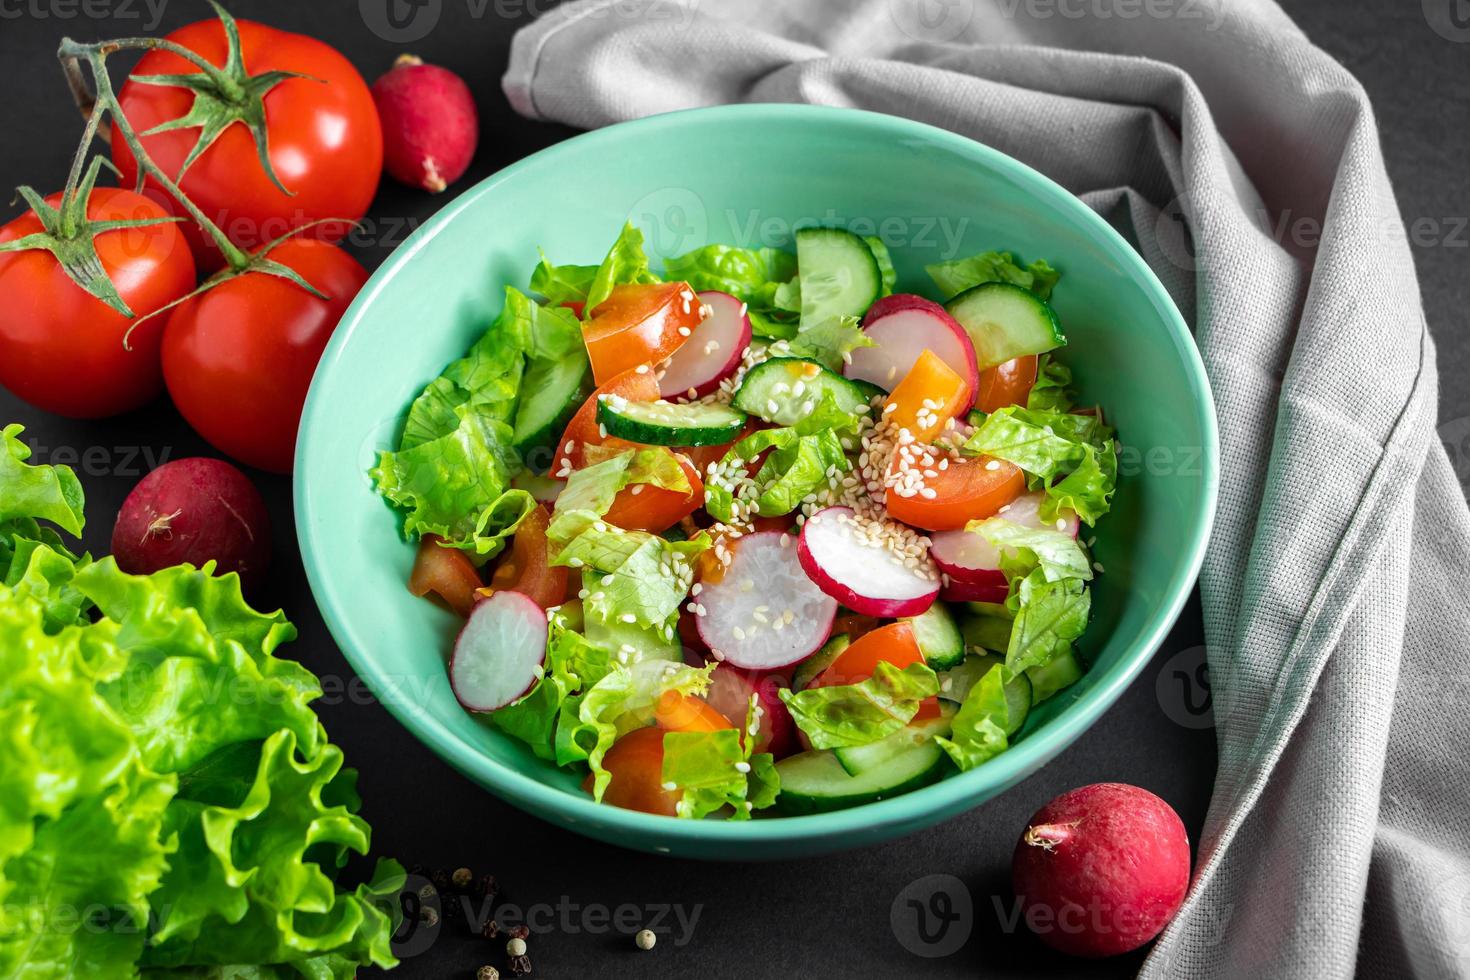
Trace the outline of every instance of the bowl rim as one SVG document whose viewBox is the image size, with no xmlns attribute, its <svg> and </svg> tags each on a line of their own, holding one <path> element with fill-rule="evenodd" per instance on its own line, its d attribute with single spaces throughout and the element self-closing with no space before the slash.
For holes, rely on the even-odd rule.
<svg viewBox="0 0 1470 980">
<path fill-rule="evenodd" d="M 1182 353 L 1202 435 L 1201 496 L 1187 540 L 1180 542 L 1185 559 L 1151 621 L 1126 651 L 1116 670 L 1071 703 L 1044 727 L 985 765 L 896 797 L 828 813 L 737 821 L 687 820 L 612 807 L 549 785 L 489 758 L 450 730 L 429 706 L 405 699 L 379 697 L 379 702 L 412 734 L 453 767 L 511 804 L 544 818 L 555 813 L 568 829 L 628 834 L 627 839 L 606 838 L 626 846 L 648 847 L 643 841 L 658 840 L 674 845 L 758 843 L 811 841 L 849 833 L 855 846 L 878 827 L 912 824 L 927 814 L 952 815 L 976 806 L 1034 772 L 1088 730 L 1139 675 L 1178 618 L 1198 576 L 1215 515 L 1218 483 L 1218 431 L 1211 388 L 1198 349 L 1180 312 L 1154 272 L 1116 230 L 1072 193 L 1030 166 L 968 137 L 906 118 L 862 110 L 796 103 L 748 103 L 681 110 L 640 118 L 576 135 L 512 163 L 464 192 L 428 220 L 382 263 L 344 314 L 320 360 L 304 408 L 296 452 L 296 473 L 309 474 L 318 438 L 324 439 L 330 417 L 322 394 L 337 362 L 378 294 L 421 248 L 466 209 L 519 173 L 597 144 L 681 128 L 692 120 L 739 123 L 797 119 L 807 123 L 868 127 L 887 136 L 928 141 L 1004 175 L 1028 193 L 1075 217 L 1077 225 L 1116 258 L 1127 275 L 1140 282 Z M 392 685 L 368 650 L 371 643 L 337 610 L 350 608 L 330 569 L 327 543 L 318 540 L 313 522 L 310 480 L 294 481 L 293 495 L 297 534 L 309 585 L 329 631 L 351 667 L 377 693 Z"/>
</svg>

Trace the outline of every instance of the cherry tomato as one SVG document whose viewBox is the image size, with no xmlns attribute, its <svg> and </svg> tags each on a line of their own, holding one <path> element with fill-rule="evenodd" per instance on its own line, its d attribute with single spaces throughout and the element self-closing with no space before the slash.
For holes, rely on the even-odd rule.
<svg viewBox="0 0 1470 980">
<path fill-rule="evenodd" d="M 661 694 L 655 706 L 655 725 L 667 731 L 692 732 L 703 732 L 716 731 L 735 727 L 726 716 L 699 697 L 668 689 Z"/>
<path fill-rule="evenodd" d="M 665 359 L 681 346 L 701 320 L 699 300 L 687 282 L 627 284 L 614 287 L 609 297 L 591 311 L 592 317 L 581 326 L 596 382 L 601 385 L 635 366 L 655 364 Z"/>
<path fill-rule="evenodd" d="M 537 505 L 529 511 L 515 531 L 510 549 L 501 559 L 492 575 L 489 590 L 482 590 L 482 595 L 498 590 L 519 592 L 529 597 L 545 610 L 564 601 L 568 588 L 569 571 L 566 566 L 550 566 L 549 544 L 546 534 L 549 524 L 547 512 Z"/>
<path fill-rule="evenodd" d="M 924 478 L 924 485 L 935 492 L 933 498 L 918 494 L 903 497 L 892 486 L 886 492 L 886 508 L 892 518 L 918 528 L 937 531 L 963 528 L 969 521 L 990 517 L 1026 490 L 1023 471 L 1008 462 L 980 457 L 952 458 L 946 468 Z M 900 453 L 895 455 L 889 469 L 902 465 Z"/>
<path fill-rule="evenodd" d="M 981 372 L 974 408 L 987 414 L 1009 405 L 1024 405 L 1028 395 L 1038 376 L 1038 356 L 1030 355 L 1013 359 Z"/>
<path fill-rule="evenodd" d="M 294 270 L 330 299 L 316 297 L 284 278 L 253 272 L 230 280 L 174 308 L 165 329 L 162 348 L 164 377 L 175 404 L 191 426 L 221 451 L 249 465 L 284 473 L 292 469 L 296 433 L 307 391 L 318 360 L 336 324 L 369 275 L 364 268 L 340 248 L 313 239 L 290 239 L 270 252 L 269 258 Z"/>
<path fill-rule="evenodd" d="M 603 436 L 596 418 L 598 400 L 601 395 L 615 394 L 632 401 L 655 401 L 659 399 L 658 383 L 650 369 L 640 373 L 635 370 L 630 370 L 614 377 L 598 388 L 577 411 L 569 422 L 556 449 L 553 471 L 558 472 L 565 468 L 578 469 L 585 464 L 585 446 L 603 444 L 607 437 Z"/>
<path fill-rule="evenodd" d="M 331 218 L 343 219 L 306 233 L 330 241 L 339 241 L 366 212 L 381 179 L 383 148 L 380 120 L 367 83 L 345 57 L 322 41 L 241 19 L 238 23 L 244 68 L 253 76 L 278 70 L 310 76 L 285 80 L 269 90 L 263 98 L 271 164 L 287 195 L 273 184 L 261 163 L 253 137 L 243 123 L 232 124 L 194 161 L 179 183 L 183 192 L 233 241 L 250 251 L 310 222 Z M 194 103 L 194 93 L 182 87 L 144 84 L 130 77 L 118 95 L 123 113 L 139 134 L 187 115 Z M 193 126 L 142 137 L 144 149 L 160 169 L 175 179 L 201 132 Z M 217 66 L 225 66 L 229 48 L 223 25 L 216 19 L 187 25 L 166 37 Z M 162 50 L 145 53 L 132 75 L 199 74 L 198 67 L 180 56 Z M 112 140 L 112 154 L 125 186 L 135 184 L 137 163 L 123 139 Z M 201 267 L 216 268 L 221 264 L 217 252 L 191 222 L 186 229 Z M 167 200 L 161 189 L 150 183 L 151 196 Z M 169 200 L 164 206 L 178 214 L 177 206 Z"/>
<path fill-rule="evenodd" d="M 478 599 L 476 592 L 482 584 L 478 570 L 465 553 L 459 549 L 443 547 L 440 543 L 442 539 L 434 535 L 426 535 L 421 539 L 409 580 L 409 593 L 419 597 L 434 595 L 459 615 L 467 617 Z"/>
<path fill-rule="evenodd" d="M 46 411 L 75 418 L 96 418 L 129 411 L 154 399 L 163 389 L 159 350 L 165 317 L 154 317 L 137 325 L 124 348 L 124 336 L 133 322 L 72 283 L 52 253 L 37 249 L 0 255 L 0 383 L 25 401 Z M 186 294 L 196 283 L 195 263 L 177 223 L 169 223 L 103 232 L 93 240 L 99 258 L 127 307 L 141 317 Z M 158 219 L 168 215 L 151 200 L 124 190 L 97 187 L 88 198 L 87 217 L 96 221 Z M 32 210 L 0 228 L 0 243 L 44 231 L 40 220 Z M 61 194 L 46 199 L 53 208 L 60 205 Z"/>
<path fill-rule="evenodd" d="M 681 792 L 664 789 L 662 775 L 664 729 L 656 727 L 634 729 L 623 736 L 605 753 L 602 763 L 612 777 L 603 796 L 603 803 L 648 813 L 676 816 Z M 594 778 L 590 773 L 582 785 L 590 792 Z"/>
<path fill-rule="evenodd" d="M 904 622 L 897 622 L 873 630 L 858 638 L 849 646 L 819 675 L 807 686 L 820 687 L 856 684 L 871 678 L 879 662 L 887 662 L 901 670 L 915 663 L 923 663 L 924 659 L 911 626 Z M 917 712 L 912 720 L 916 721 L 939 717 L 938 697 L 929 697 L 921 701 Z"/>
<path fill-rule="evenodd" d="M 617 493 L 604 518 L 609 524 L 628 530 L 641 530 L 659 533 L 672 527 L 704 504 L 704 489 L 700 474 L 682 453 L 672 453 L 690 483 L 690 491 L 686 493 L 645 484 L 634 484 L 624 488 Z M 673 452 L 661 446 L 663 452 Z M 609 445 L 616 440 L 608 440 Z"/>
</svg>

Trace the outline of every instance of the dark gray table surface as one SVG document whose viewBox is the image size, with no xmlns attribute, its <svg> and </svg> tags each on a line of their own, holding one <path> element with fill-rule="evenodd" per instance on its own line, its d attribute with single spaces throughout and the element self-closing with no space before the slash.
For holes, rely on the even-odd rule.
<svg viewBox="0 0 1470 980">
<path fill-rule="evenodd" d="M 1090 732 L 1052 764 L 1004 796 L 927 832 L 881 847 L 785 864 L 713 864 L 649 857 L 556 830 L 500 802 L 457 775 L 351 684 L 352 673 L 328 635 L 311 598 L 296 550 L 288 479 L 256 474 L 274 518 L 277 552 L 272 595 L 302 631 L 288 651 L 324 678 L 334 693 L 319 706 L 329 730 L 359 770 L 376 852 L 429 866 L 467 866 L 499 876 L 508 902 L 542 909 L 530 949 L 537 976 L 687 977 L 883 975 L 1101 977 L 1132 975 L 1142 953 L 1103 962 L 1068 961 L 1010 925 L 1009 857 L 1018 830 L 1036 807 L 1063 789 L 1115 779 L 1148 787 L 1176 806 L 1194 837 L 1202 823 L 1212 784 L 1214 745 L 1198 676 L 1202 639 L 1198 603 L 1193 601 L 1143 676 Z M 1464 473 L 1470 470 L 1470 392 L 1462 382 L 1470 362 L 1463 312 L 1470 304 L 1470 198 L 1464 166 L 1470 155 L 1470 31 L 1433 31 L 1419 2 L 1359 7 L 1325 0 L 1289 0 L 1287 9 L 1316 41 L 1359 76 L 1374 101 L 1406 225 L 1411 228 L 1428 318 L 1440 351 L 1442 430 Z M 203 4 L 178 0 L 0 0 L 0 62 L 12 92 L 0 105 L 0 185 L 60 186 L 79 130 L 52 54 L 61 36 L 104 37 L 171 29 L 203 16 Z M 89 497 L 87 547 L 105 553 L 116 507 L 152 460 L 214 454 L 164 402 L 122 418 L 81 424 L 49 416 L 0 391 L 0 420 L 25 423 L 39 461 L 71 462 L 82 476 Z M 536 0 L 442 0 L 441 20 L 412 50 L 463 74 L 479 98 L 484 133 L 475 166 L 460 188 L 535 150 L 573 135 L 568 128 L 525 121 L 509 111 L 498 85 L 516 24 L 553 4 Z M 374 32 L 363 13 L 381 0 L 239 1 L 234 12 L 322 38 L 341 48 L 370 80 L 386 68 L 400 49 Z M 973 899 L 973 932 L 958 953 L 920 958 L 898 939 L 889 910 L 909 885 L 926 895 L 936 874 L 958 875 Z M 398 976 L 469 977 L 480 963 L 505 964 L 500 947 L 444 930 L 419 933 Z M 373 266 L 445 201 L 385 183 L 357 253 Z M 661 918 L 668 927 L 654 953 L 641 953 L 608 922 L 615 912 L 624 926 Z"/>
</svg>

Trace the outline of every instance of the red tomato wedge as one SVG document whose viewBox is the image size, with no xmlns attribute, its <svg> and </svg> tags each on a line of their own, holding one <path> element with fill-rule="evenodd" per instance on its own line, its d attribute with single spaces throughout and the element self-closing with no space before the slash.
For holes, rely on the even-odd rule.
<svg viewBox="0 0 1470 980">
<path fill-rule="evenodd" d="M 668 529 L 704 504 L 704 488 L 700 474 L 686 456 L 663 447 L 658 447 L 661 451 L 671 453 L 679 464 L 690 485 L 690 491 L 686 493 L 645 484 L 632 484 L 618 492 L 604 518 L 610 524 L 628 530 L 641 530 L 659 533 Z M 609 438 L 604 445 L 638 448 L 635 444 Z"/>
<path fill-rule="evenodd" d="M 662 773 L 664 728 L 648 727 L 630 731 L 617 741 L 605 754 L 602 763 L 612 777 L 603 796 L 603 803 L 648 813 L 677 816 L 677 805 L 682 793 L 663 789 Z M 583 789 L 590 792 L 595 778 L 590 773 L 583 782 Z"/>
<path fill-rule="evenodd" d="M 426 534 L 421 540 L 410 576 L 408 588 L 411 594 L 420 597 L 433 595 L 461 616 L 468 616 L 478 598 L 475 592 L 483 585 L 478 569 L 462 550 L 440 546 L 440 537 Z"/>
<path fill-rule="evenodd" d="M 557 447 L 553 472 L 560 472 L 563 468 L 578 469 L 584 465 L 586 445 L 602 445 L 607 439 L 602 435 L 596 416 L 599 396 L 614 394 L 632 401 L 656 401 L 659 397 L 658 385 L 651 369 L 640 373 L 633 369 L 618 375 L 600 386 L 577 411 L 569 422 Z"/>
<path fill-rule="evenodd" d="M 908 430 L 918 441 L 929 442 L 942 432 L 947 422 L 965 410 L 971 403 L 973 394 L 967 381 L 930 350 L 925 349 L 907 374 L 894 389 L 887 400 L 889 421 Z"/>
<path fill-rule="evenodd" d="M 921 529 L 936 531 L 961 529 L 970 521 L 990 517 L 1025 491 L 1026 487 L 1023 471 L 1008 462 L 981 457 L 950 458 L 945 470 L 929 467 L 936 475 L 924 477 L 924 485 L 934 492 L 932 497 L 919 492 L 909 496 L 899 495 L 897 487 L 889 487 L 886 493 L 886 506 L 889 516 L 896 520 Z M 896 453 L 890 465 L 890 473 L 903 464 L 902 455 Z"/>
<path fill-rule="evenodd" d="M 735 727 L 724 715 L 701 698 L 669 689 L 661 694 L 655 706 L 655 725 L 667 731 L 690 732 L 701 732 L 716 731 Z"/>
<path fill-rule="evenodd" d="M 489 588 L 480 590 L 482 597 L 503 590 L 521 592 L 545 610 L 564 601 L 568 588 L 569 570 L 563 566 L 552 566 L 549 543 L 546 534 L 549 524 L 547 512 L 538 505 L 530 510 L 516 530 L 510 549 L 501 559 L 492 575 Z"/>
<path fill-rule="evenodd" d="M 1010 360 L 981 372 L 974 407 L 987 414 L 1009 405 L 1024 405 L 1029 394 L 1037 379 L 1039 359 L 1037 355 L 1029 355 Z"/>
<path fill-rule="evenodd" d="M 830 665 L 809 684 L 809 688 L 856 684 L 871 678 L 879 662 L 887 662 L 901 670 L 915 663 L 923 663 L 924 659 L 911 626 L 904 622 L 897 622 L 870 631 L 858 638 L 839 655 Z M 939 708 L 937 696 L 923 699 L 913 720 L 917 721 L 938 717 Z"/>
<path fill-rule="evenodd" d="M 699 299 L 687 282 L 627 284 L 614 287 L 609 297 L 591 311 L 591 318 L 583 323 L 582 330 L 596 382 L 600 385 L 639 365 L 653 365 L 665 359 L 681 346 L 701 320 Z"/>
</svg>

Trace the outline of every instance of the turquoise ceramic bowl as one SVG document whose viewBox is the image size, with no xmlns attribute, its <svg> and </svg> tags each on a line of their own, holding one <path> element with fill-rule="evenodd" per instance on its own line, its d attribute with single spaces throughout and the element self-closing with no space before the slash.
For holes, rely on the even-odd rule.
<svg viewBox="0 0 1470 980">
<path fill-rule="evenodd" d="M 460 196 L 404 244 L 373 276 L 339 326 L 315 375 L 300 431 L 295 499 L 299 538 L 316 601 L 347 659 L 404 727 L 460 771 L 510 803 L 572 831 L 643 850 L 709 858 L 777 858 L 869 845 L 922 829 L 975 806 L 1027 777 L 1082 734 L 1135 678 L 1176 619 L 1197 574 L 1213 516 L 1217 462 L 1216 427 L 1207 379 L 1187 327 L 1151 270 L 1107 223 L 1054 182 L 995 150 L 939 129 L 890 116 L 801 105 L 746 105 L 651 117 L 578 136 L 509 167 Z M 1093 621 L 1081 647 L 1092 667 L 1083 680 L 1035 711 L 1014 748 L 976 769 L 898 798 L 827 815 L 734 822 L 682 821 L 593 804 L 579 789 L 580 776 L 556 768 L 458 708 L 446 681 L 444 659 L 455 621 L 404 588 L 415 550 L 399 536 L 399 519 L 375 493 L 366 474 L 377 452 L 393 445 L 407 405 L 425 384 L 467 349 L 499 309 L 504 284 L 525 286 L 540 247 L 561 262 L 597 263 L 626 218 L 642 225 L 653 252 L 666 257 L 708 242 L 788 246 L 794 225 L 841 224 L 885 237 L 896 261 L 901 289 L 932 293 L 923 265 L 996 247 L 1049 260 L 1064 272 L 1053 301 L 1071 343 L 1063 354 L 1087 400 L 1102 404 L 1126 447 L 1115 508 L 1096 531 L 1095 556 L 1107 569 L 1096 586 Z"/>
</svg>

